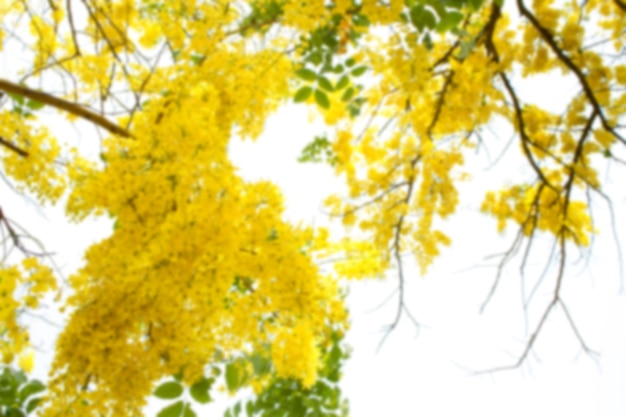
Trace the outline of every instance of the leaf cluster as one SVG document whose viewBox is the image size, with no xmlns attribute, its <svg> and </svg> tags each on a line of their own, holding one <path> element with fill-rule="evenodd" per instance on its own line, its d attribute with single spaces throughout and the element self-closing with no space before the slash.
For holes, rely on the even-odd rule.
<svg viewBox="0 0 626 417">
<path fill-rule="evenodd" d="M 181 375 L 175 375 L 173 379 L 164 382 L 155 388 L 153 395 L 158 398 L 164 400 L 178 400 L 166 406 L 158 412 L 157 417 L 194 417 L 198 414 L 192 409 L 192 402 L 186 399 L 190 397 L 195 403 L 202 404 L 206 404 L 212 401 L 210 393 L 212 387 L 215 381 L 215 377 L 207 377 L 203 376 L 194 382 L 191 386 L 187 387 L 182 383 Z M 189 395 L 184 395 L 186 391 Z"/>
<path fill-rule="evenodd" d="M 41 400 L 40 394 L 46 389 L 43 383 L 35 379 L 29 380 L 24 372 L 10 368 L 5 366 L 0 373 L 0 417 L 24 417 L 34 411 L 37 407 Z"/>
<path fill-rule="evenodd" d="M 333 166 L 337 163 L 337 157 L 333 151 L 331 145 L 331 143 L 326 135 L 321 135 L 315 137 L 311 142 L 306 145 L 298 159 L 298 162 L 303 163 L 326 163 Z"/>
<path fill-rule="evenodd" d="M 339 383 L 342 365 L 349 356 L 347 348 L 343 343 L 343 338 L 338 332 L 333 332 L 328 345 L 323 351 L 323 366 L 317 381 L 310 389 L 305 389 L 299 381 L 291 379 L 272 377 L 269 385 L 252 400 L 238 402 L 231 408 L 225 412 L 224 417 L 341 417 L 348 415 L 348 401 L 342 398 Z M 272 367 L 270 361 L 262 356 L 251 356 L 256 375 L 271 374 Z"/>
</svg>

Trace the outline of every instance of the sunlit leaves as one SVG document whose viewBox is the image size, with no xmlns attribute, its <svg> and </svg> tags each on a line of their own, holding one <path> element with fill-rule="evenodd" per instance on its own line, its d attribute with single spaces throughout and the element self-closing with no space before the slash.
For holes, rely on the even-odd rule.
<svg viewBox="0 0 626 417">
<path fill-rule="evenodd" d="M 348 405 L 346 400 L 342 398 L 340 388 L 338 384 L 343 363 L 349 356 L 339 334 L 333 332 L 323 349 L 323 365 L 317 383 L 308 389 L 303 388 L 299 382 L 292 379 L 273 378 L 266 388 L 249 401 L 239 402 L 225 412 L 224 417 L 246 416 L 251 417 L 261 417 L 277 415 L 298 416 L 348 416 Z M 271 361 L 266 364 L 271 365 Z"/>
<path fill-rule="evenodd" d="M 230 362 L 232 363 L 227 364 L 225 372 L 226 385 L 229 391 L 234 391 L 238 389 L 240 385 L 242 375 L 241 375 L 236 363 Z"/>
<path fill-rule="evenodd" d="M 309 86 L 302 86 L 296 93 L 294 97 L 294 101 L 297 103 L 303 102 L 307 100 L 311 95 L 313 92 L 313 88 Z"/>
<path fill-rule="evenodd" d="M 183 392 L 183 386 L 179 382 L 175 381 L 170 381 L 162 384 L 158 386 L 155 390 L 153 394 L 158 398 L 165 399 L 173 399 L 177 398 L 181 396 Z"/>
<path fill-rule="evenodd" d="M 191 386 L 185 387 L 181 381 L 181 375 L 175 375 L 174 380 L 167 381 L 162 383 L 154 390 L 153 395 L 162 400 L 177 400 L 162 408 L 157 415 L 157 417 L 192 417 L 196 416 L 196 412 L 192 409 L 192 404 L 184 399 L 189 397 L 199 404 L 206 404 L 212 401 L 210 393 L 216 378 L 203 376 L 194 382 Z M 184 393 L 188 390 L 188 396 Z"/>
<path fill-rule="evenodd" d="M 157 417 L 196 417 L 197 414 L 191 408 L 190 404 L 182 401 L 178 401 L 164 408 L 157 413 Z"/>
<path fill-rule="evenodd" d="M 190 387 L 189 391 L 192 398 L 198 403 L 205 404 L 211 401 L 211 398 L 209 393 L 214 380 L 207 378 L 203 377 L 197 381 Z"/>
<path fill-rule="evenodd" d="M 317 163 L 326 162 L 332 166 L 337 162 L 336 157 L 331 147 L 331 143 L 326 136 L 316 136 L 312 142 L 308 143 L 302 151 L 298 159 L 298 162 L 305 163 Z"/>
<path fill-rule="evenodd" d="M 41 395 L 46 389 L 45 385 L 37 380 L 29 380 L 23 372 L 4 366 L 0 374 L 0 415 L 15 417 L 22 417 L 34 411 L 41 400 Z"/>
<path fill-rule="evenodd" d="M 296 75 L 300 78 L 307 81 L 311 81 L 316 80 L 317 76 L 315 72 L 309 69 L 305 68 L 301 68 L 296 71 Z"/>
<path fill-rule="evenodd" d="M 331 108 L 330 107 L 330 102 L 327 95 L 324 91 L 317 89 L 316 89 L 314 93 L 314 97 L 317 104 L 321 107 L 325 109 Z"/>
</svg>

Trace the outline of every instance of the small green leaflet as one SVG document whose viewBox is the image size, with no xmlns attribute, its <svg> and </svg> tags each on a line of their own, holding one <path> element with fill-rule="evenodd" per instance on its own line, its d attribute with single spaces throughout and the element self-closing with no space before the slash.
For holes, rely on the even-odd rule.
<svg viewBox="0 0 626 417">
<path fill-rule="evenodd" d="M 441 33 L 446 32 L 457 27 L 459 23 L 463 20 L 464 16 L 461 12 L 451 11 L 442 16 L 441 21 L 437 24 L 436 30 Z"/>
<path fill-rule="evenodd" d="M 229 363 L 226 367 L 226 371 L 225 375 L 226 379 L 227 387 L 229 391 L 236 391 L 239 387 L 239 375 L 238 370 L 235 364 Z"/>
<path fill-rule="evenodd" d="M 189 391 L 193 399 L 201 404 L 205 404 L 211 401 L 211 398 L 209 392 L 211 388 L 212 382 L 215 380 L 204 377 L 197 381 L 191 386 Z"/>
<path fill-rule="evenodd" d="M 342 96 L 342 101 L 346 102 L 350 100 L 354 95 L 355 93 L 355 89 L 352 87 L 351 87 L 347 89 Z"/>
<path fill-rule="evenodd" d="M 294 97 L 294 102 L 298 103 L 306 101 L 311 95 L 313 91 L 312 87 L 308 86 L 304 86 L 299 89 L 296 93 Z"/>
<path fill-rule="evenodd" d="M 335 88 L 336 90 L 340 90 L 346 87 L 349 83 L 349 78 L 347 75 L 343 75 L 339 80 L 336 85 Z"/>
<path fill-rule="evenodd" d="M 354 68 L 351 72 L 351 74 L 356 77 L 358 77 L 362 75 L 367 71 L 367 67 L 365 66 L 360 66 L 356 68 Z"/>
<path fill-rule="evenodd" d="M 366 27 L 370 25 L 370 22 L 366 15 L 360 14 L 354 14 L 352 18 L 353 22 L 356 26 L 361 26 Z"/>
<path fill-rule="evenodd" d="M 183 403 L 182 401 L 178 401 L 162 409 L 157 415 L 157 417 L 196 417 L 197 415 L 190 407 L 190 403 Z"/>
<path fill-rule="evenodd" d="M 270 360 L 258 354 L 254 354 L 254 355 L 250 357 L 250 362 L 251 360 L 255 372 L 258 376 L 262 376 L 270 372 L 271 368 L 271 364 Z"/>
<path fill-rule="evenodd" d="M 31 109 L 34 110 L 38 110 L 44 107 L 46 105 L 43 103 L 38 101 L 32 100 L 30 100 L 26 102 L 26 106 Z"/>
<path fill-rule="evenodd" d="M 41 401 L 41 398 L 34 398 L 30 400 L 29 400 L 26 405 L 25 408 L 27 412 L 27 413 L 31 413 L 38 405 Z"/>
<path fill-rule="evenodd" d="M 330 102 L 327 95 L 322 91 L 318 89 L 316 89 L 314 94 L 315 98 L 316 101 L 319 106 L 325 109 L 329 109 L 330 107 Z"/>
<path fill-rule="evenodd" d="M 470 10 L 475 11 L 476 11 L 482 6 L 483 2 L 483 0 L 468 0 L 467 2 L 470 8 Z"/>
<path fill-rule="evenodd" d="M 296 70 L 295 74 L 300 78 L 307 81 L 311 81 L 315 80 L 317 76 L 315 72 L 309 69 L 303 68 Z"/>
<path fill-rule="evenodd" d="M 32 380 L 20 388 L 18 395 L 20 402 L 24 402 L 28 398 L 31 396 L 41 392 L 45 390 L 45 385 L 37 380 Z"/>
<path fill-rule="evenodd" d="M 322 76 L 318 78 L 318 83 L 321 88 L 329 92 L 335 91 L 334 90 L 334 89 L 331 82 L 325 77 L 322 77 Z"/>
<path fill-rule="evenodd" d="M 12 406 L 8 407 L 3 415 L 3 416 L 10 417 L 26 417 L 26 414 L 20 409 L 16 407 Z"/>
<path fill-rule="evenodd" d="M 157 397 L 163 399 L 174 399 L 179 397 L 183 393 L 183 389 L 182 385 L 178 382 L 174 381 L 170 381 L 162 384 L 156 388 L 153 394 Z"/>
</svg>

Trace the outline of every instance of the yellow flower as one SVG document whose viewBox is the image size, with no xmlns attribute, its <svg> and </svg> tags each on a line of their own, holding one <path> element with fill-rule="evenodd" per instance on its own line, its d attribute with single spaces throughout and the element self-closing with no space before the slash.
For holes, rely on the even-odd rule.
<svg viewBox="0 0 626 417">
<path fill-rule="evenodd" d="M 24 371 L 28 373 L 32 372 L 32 371 L 34 367 L 34 356 L 33 352 L 29 350 L 30 351 L 23 352 L 18 358 L 18 366 Z"/>
</svg>

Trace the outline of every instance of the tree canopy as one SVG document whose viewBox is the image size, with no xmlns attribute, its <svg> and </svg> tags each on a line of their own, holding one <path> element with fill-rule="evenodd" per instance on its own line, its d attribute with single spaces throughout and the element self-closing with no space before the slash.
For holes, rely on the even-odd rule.
<svg viewBox="0 0 626 417">
<path fill-rule="evenodd" d="M 552 297 L 513 368 L 525 360 L 551 311 L 564 310 L 581 345 L 587 349 L 559 291 L 567 273 L 569 250 L 588 247 L 595 233 L 590 199 L 611 201 L 598 174 L 609 163 L 624 164 L 626 89 L 625 37 L 626 5 L 622 0 L 331 0 L 265 0 L 253 1 L 154 0 L 4 1 L 0 1 L 0 52 L 7 63 L 0 79 L 0 173 L 21 193 L 34 196 L 41 205 L 64 204 L 68 218 L 79 223 L 90 216 L 108 216 L 115 221 L 110 236 L 86 249 L 83 266 L 63 280 L 46 248 L 37 247 L 36 232 L 24 230 L 11 220 L 11 207 L 0 206 L 4 255 L 0 264 L 0 351 L 5 365 L 30 369 L 29 330 L 20 321 L 20 312 L 37 309 L 45 294 L 57 294 L 56 305 L 67 312 L 68 320 L 59 337 L 41 415 L 140 415 L 149 395 L 176 400 L 186 388 L 196 402 L 206 402 L 214 380 L 223 377 L 230 392 L 251 385 L 259 397 L 229 414 L 271 415 L 287 408 L 297 415 L 340 415 L 342 408 L 338 388 L 339 364 L 348 356 L 341 341 L 349 325 L 342 280 L 397 275 L 398 309 L 389 329 L 410 312 L 403 299 L 405 254 L 412 254 L 423 275 L 453 238 L 441 226 L 458 208 L 460 182 L 472 180 L 464 164 L 466 153 L 491 146 L 484 132 L 494 123 L 506 123 L 515 130 L 514 146 L 528 164 L 518 181 L 487 193 L 480 210 L 496 219 L 494 233 L 512 227 L 520 231 L 502 258 L 487 302 L 496 290 L 502 266 L 519 253 L 524 265 L 536 235 L 551 236 L 555 248 L 544 260 L 559 264 Z M 229 143 L 236 137 L 257 139 L 268 117 L 294 101 L 318 113 L 328 126 L 303 149 L 300 161 L 329 163 L 347 188 L 345 194 L 329 196 L 325 204 L 330 216 L 340 218 L 352 237 L 339 237 L 328 229 L 286 222 L 281 189 L 267 181 L 244 181 L 228 155 Z M 539 97 L 521 94 L 519 81 L 542 73 L 568 78 L 575 87 L 560 109 L 548 109 Z M 21 415 L 34 409 L 25 401 L 42 387 L 12 368 L 6 368 L 0 382 L 1 406 Z M 66 141 L 50 125 L 51 115 L 57 123 L 93 125 L 87 140 L 99 145 L 96 154 Z M 160 415 L 195 415 L 189 404 L 178 400 Z M 333 270 L 320 269 L 320 261 L 333 263 Z"/>
</svg>

